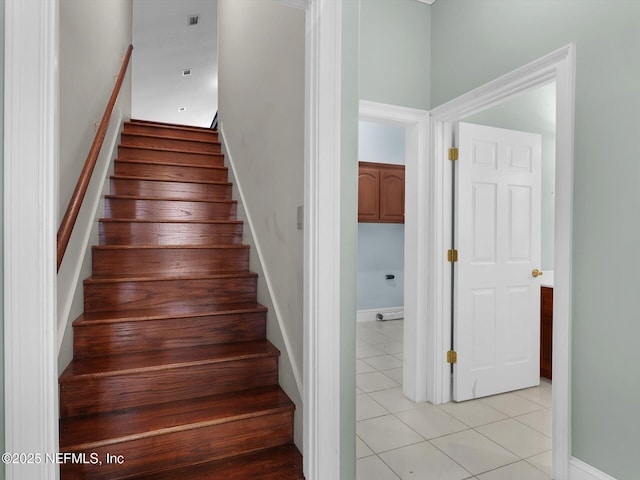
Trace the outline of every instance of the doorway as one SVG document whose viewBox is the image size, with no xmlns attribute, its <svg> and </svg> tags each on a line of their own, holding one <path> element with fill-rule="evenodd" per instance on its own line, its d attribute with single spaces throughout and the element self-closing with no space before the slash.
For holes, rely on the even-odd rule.
<svg viewBox="0 0 640 480">
<path fill-rule="evenodd" d="M 553 380 L 553 444 L 552 457 L 554 478 L 567 478 L 570 453 L 570 385 L 571 277 L 571 214 L 573 155 L 573 123 L 575 72 L 575 54 L 573 45 L 569 45 L 432 110 L 434 175 L 430 184 L 436 189 L 433 212 L 432 285 L 443 285 L 441 289 L 431 288 L 429 298 L 431 303 L 434 323 L 431 328 L 440 332 L 431 338 L 428 347 L 438 352 L 434 364 L 429 366 L 431 399 L 437 404 L 449 402 L 451 398 L 451 367 L 446 360 L 446 353 L 450 346 L 450 331 L 452 285 L 451 268 L 446 256 L 451 240 L 451 221 L 446 212 L 451 211 L 451 176 L 446 155 L 455 122 L 531 90 L 555 81 L 556 85 L 556 159 L 554 239 L 554 326 L 553 339 L 554 349 Z"/>
<path fill-rule="evenodd" d="M 357 479 L 401 478 L 466 478 L 471 475 L 500 475 L 506 478 L 549 478 L 551 467 L 551 385 L 545 382 L 539 387 L 462 403 L 449 403 L 437 406 L 413 402 L 403 395 L 401 369 L 393 366 L 402 356 L 401 346 L 396 343 L 402 332 L 402 321 L 362 322 L 357 324 L 357 367 L 356 436 Z M 466 122 L 540 132 L 550 130 L 551 142 L 549 147 L 552 151 L 555 143 L 555 85 L 551 84 L 464 119 Z M 538 117 L 551 118 L 551 125 L 540 125 L 532 121 Z M 528 123 L 516 123 L 513 112 L 524 115 Z M 551 103 L 550 114 L 540 107 Z M 545 263 L 545 268 L 552 264 L 552 258 Z M 547 234 L 553 236 L 553 228 Z M 553 182 L 553 174 L 548 181 Z"/>
<path fill-rule="evenodd" d="M 454 264 L 455 295 L 452 350 L 467 349 L 473 344 L 474 361 L 466 354 L 454 366 L 454 401 L 476 398 L 538 385 L 542 375 L 550 379 L 552 325 L 545 320 L 541 328 L 541 297 L 551 317 L 552 309 L 555 191 L 555 102 L 555 81 L 466 118 L 458 126 L 456 143 L 460 146 L 460 160 L 452 162 L 452 168 L 456 168 L 457 190 L 455 248 L 461 248 L 460 261 Z M 489 333 L 500 325 L 500 331 Z"/>
<path fill-rule="evenodd" d="M 360 101 L 360 120 L 393 125 L 404 129 L 405 141 L 405 198 L 410 200 L 405 202 L 404 241 L 404 309 L 402 385 L 403 394 L 414 402 L 423 402 L 427 400 L 427 353 L 424 347 L 427 341 L 426 322 L 427 309 L 426 296 L 422 293 L 427 290 L 427 271 L 426 266 L 428 253 L 427 246 L 428 230 L 427 213 L 429 206 L 429 196 L 422 186 L 426 184 L 429 176 L 428 149 L 428 112 L 420 110 L 368 101 Z"/>
</svg>

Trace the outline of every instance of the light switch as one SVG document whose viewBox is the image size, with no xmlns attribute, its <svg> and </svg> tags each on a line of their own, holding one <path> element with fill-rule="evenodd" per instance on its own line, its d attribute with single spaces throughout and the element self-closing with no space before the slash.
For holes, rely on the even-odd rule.
<svg viewBox="0 0 640 480">
<path fill-rule="evenodd" d="M 304 213 L 303 206 L 298 206 L 297 209 L 297 229 L 301 230 L 303 229 L 304 221 Z"/>
</svg>

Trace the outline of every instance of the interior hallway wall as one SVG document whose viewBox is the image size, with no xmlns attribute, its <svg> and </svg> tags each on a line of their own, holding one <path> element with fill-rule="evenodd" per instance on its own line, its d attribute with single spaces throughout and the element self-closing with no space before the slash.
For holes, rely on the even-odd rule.
<svg viewBox="0 0 640 480">
<path fill-rule="evenodd" d="M 97 128 L 94 124 L 101 120 L 114 86 L 114 76 L 119 73 L 122 63 L 122 58 L 131 42 L 132 8 L 131 0 L 99 0 L 92 2 L 77 0 L 60 0 L 59 79 L 59 188 L 58 223 L 62 219 L 94 139 Z M 82 280 L 91 276 L 91 254 L 83 249 L 84 228 L 93 223 L 88 245 L 98 244 L 98 232 L 97 223 L 91 214 L 91 199 L 102 195 L 101 179 L 97 174 L 111 160 L 110 141 L 118 136 L 121 118 L 129 120 L 131 109 L 131 76 L 128 72 L 124 79 L 98 160 L 64 258 L 57 277 L 58 323 L 59 333 L 65 323 L 58 355 L 58 369 L 60 374 L 71 360 L 73 355 L 73 340 L 72 323 L 83 311 L 83 291 Z M 81 263 L 78 277 L 74 273 L 74 262 L 79 258 Z M 71 302 L 67 311 L 63 311 L 70 297 Z"/>
<path fill-rule="evenodd" d="M 60 82 L 59 106 L 60 110 L 59 137 L 60 153 L 59 222 L 63 216 L 95 135 L 94 123 L 100 121 L 114 85 L 114 77 L 120 70 L 122 56 L 131 42 L 132 0 L 98 0 L 89 2 L 82 0 L 60 0 Z M 118 108 L 129 117 L 131 109 L 131 83 L 129 74 L 119 94 Z"/>
<path fill-rule="evenodd" d="M 5 452 L 5 412 L 4 371 L 4 265 L 3 261 L 4 257 L 4 163 L 4 7 L 4 0 L 0 0 L 0 107 L 0 451 Z M 3 464 L 0 468 L 0 480 L 4 480 L 5 476 L 5 468 Z"/>
<path fill-rule="evenodd" d="M 269 310 L 267 320 L 267 337 L 283 352 L 279 364 L 280 384 L 295 403 L 295 442 L 302 450 L 302 400 L 296 385 L 292 367 L 303 373 L 303 231 L 297 228 L 297 207 L 303 204 L 304 172 L 305 42 L 305 11 L 271 1 L 257 0 L 218 0 L 219 62 L 219 117 L 227 151 L 233 156 L 237 180 L 244 192 L 244 209 L 253 220 L 254 236 L 263 254 L 262 270 L 271 280 L 273 299 L 269 295 L 263 277 L 259 278 L 258 302 L 265 304 L 271 300 L 279 305 L 284 332 L 290 341 L 290 352 L 286 349 L 281 331 L 273 309 Z"/>
<path fill-rule="evenodd" d="M 360 49 L 359 72 L 359 99 L 428 110 L 430 106 L 431 44 L 431 6 L 415 0 L 360 0 Z"/>
<path fill-rule="evenodd" d="M 638 463 L 640 420 L 637 410 L 640 403 L 640 351 L 636 346 L 640 335 L 638 282 L 637 273 L 640 269 L 640 256 L 618 252 L 634 252 L 640 232 L 640 217 L 636 211 L 640 201 L 640 163 L 637 158 L 640 123 L 640 65 L 637 58 L 640 47 L 640 2 L 632 0 L 473 0 L 441 0 L 432 5 L 432 104 L 436 106 L 574 41 L 577 54 L 573 223 L 573 302 L 572 363 L 572 455 L 619 480 L 636 480 L 640 474 Z"/>
<path fill-rule="evenodd" d="M 355 219 L 357 215 L 358 139 L 359 90 L 360 1 L 343 0 L 342 4 L 341 101 L 341 163 L 340 206 L 341 213 L 340 224 L 340 261 L 341 265 L 340 278 L 340 382 L 340 480 L 351 480 L 356 478 L 355 389 L 356 331 L 354 319 L 356 315 L 356 265 L 357 231 Z"/>
</svg>

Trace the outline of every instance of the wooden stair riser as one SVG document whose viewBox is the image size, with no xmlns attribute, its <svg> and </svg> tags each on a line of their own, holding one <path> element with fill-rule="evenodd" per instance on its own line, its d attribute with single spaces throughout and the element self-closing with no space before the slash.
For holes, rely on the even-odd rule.
<svg viewBox="0 0 640 480">
<path fill-rule="evenodd" d="M 212 220 L 233 220 L 236 216 L 236 203 L 227 201 L 213 202 L 173 201 L 169 200 L 117 198 L 107 197 L 105 201 L 105 215 L 109 218 L 136 219 L 142 219 L 162 221 L 181 220 L 207 221 Z"/>
<path fill-rule="evenodd" d="M 125 146 L 147 148 L 160 148 L 172 150 L 186 151 L 190 151 L 202 153 L 220 153 L 221 148 L 219 142 L 189 140 L 172 137 L 161 136 L 157 136 L 150 134 L 135 134 L 124 132 L 121 135 L 121 145 Z"/>
<path fill-rule="evenodd" d="M 184 348 L 223 343 L 253 341 L 264 339 L 266 334 L 266 312 L 261 312 L 203 316 L 191 318 L 172 318 L 124 322 L 74 324 L 74 356 L 78 358 L 90 356 L 113 355 L 152 350 L 175 348 Z"/>
<path fill-rule="evenodd" d="M 248 271 L 249 265 L 249 246 L 237 246 L 203 247 L 184 248 L 178 247 L 157 247 L 152 248 L 136 247 L 93 247 L 92 251 L 93 259 L 93 277 L 107 277 L 122 276 L 125 271 L 128 276 L 165 276 L 188 275 L 207 275 L 221 272 L 242 271 Z"/>
<path fill-rule="evenodd" d="M 145 160 L 160 164 L 166 163 L 171 164 L 178 164 L 208 166 L 223 166 L 224 162 L 224 155 L 217 153 L 176 152 L 175 151 L 154 149 L 120 145 L 118 148 L 118 160 Z"/>
<path fill-rule="evenodd" d="M 179 165 L 162 165 L 164 164 L 116 160 L 114 163 L 114 175 L 123 176 L 140 177 L 149 179 L 174 181 L 183 182 L 196 182 L 200 181 L 209 182 L 227 182 L 228 176 L 227 168 L 222 166 L 216 167 L 185 166 Z"/>
<path fill-rule="evenodd" d="M 92 480 L 129 478 L 133 476 L 180 466 L 193 464 L 230 457 L 281 445 L 292 441 L 293 433 L 293 412 L 291 410 L 252 418 L 243 419 L 234 422 L 208 426 L 151 437 L 144 438 L 88 449 L 86 453 L 96 453 L 103 461 L 108 453 L 115 454 L 122 452 L 125 461 L 121 464 L 103 464 L 99 466 L 76 464 L 71 463 L 63 465 L 61 471 L 65 480 L 70 480 L 91 478 Z"/>
<path fill-rule="evenodd" d="M 182 200 L 231 200 L 232 190 L 231 184 L 222 183 L 218 184 L 170 181 L 162 181 L 146 179 L 135 179 L 112 177 L 110 181 L 112 195 L 135 196 Z"/>
<path fill-rule="evenodd" d="M 199 129 L 179 128 L 168 126 L 164 126 L 156 124 L 136 122 L 125 122 L 123 131 L 126 133 L 132 133 L 147 134 L 160 136 L 165 135 L 171 137 L 192 140 L 212 141 L 216 142 L 219 141 L 217 131 Z"/>
<path fill-rule="evenodd" d="M 66 417 L 118 410 L 134 407 L 186 400 L 270 385 L 275 385 L 278 381 L 277 369 L 278 358 L 274 356 L 198 364 L 190 364 L 116 374 L 99 376 L 87 375 L 73 377 L 60 383 L 60 393 L 61 417 Z"/>
<path fill-rule="evenodd" d="M 85 281 L 84 288 L 84 312 L 90 312 L 135 310 L 139 309 L 166 306 L 221 304 L 250 302 L 256 302 L 256 288 L 257 280 L 255 276 L 237 276 L 197 279 L 185 278 L 166 280 L 138 280 L 134 279 L 114 282 L 108 280 L 102 281 Z"/>
<path fill-rule="evenodd" d="M 250 479 L 271 480 L 304 480 L 302 455 L 292 443 L 249 454 L 196 465 L 188 467 L 184 467 L 137 477 L 137 480 L 174 480 L 180 478 L 192 480 L 245 480 Z"/>
<path fill-rule="evenodd" d="M 225 244 L 241 244 L 243 224 L 235 223 L 180 223 L 100 221 L 99 230 L 99 236 L 100 244 L 129 245 L 186 245 Z"/>
</svg>

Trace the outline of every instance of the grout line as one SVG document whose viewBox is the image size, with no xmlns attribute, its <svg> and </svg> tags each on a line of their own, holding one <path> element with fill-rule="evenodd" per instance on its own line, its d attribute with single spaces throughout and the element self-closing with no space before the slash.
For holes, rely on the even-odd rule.
<svg viewBox="0 0 640 480">
<path fill-rule="evenodd" d="M 484 402 L 483 399 L 477 399 L 482 405 L 506 417 L 504 418 L 492 421 L 474 427 L 469 425 L 454 415 L 441 408 L 440 405 L 434 405 L 442 413 L 446 414 L 467 427 L 467 429 L 451 433 L 428 439 L 415 430 L 407 423 L 397 416 L 398 413 L 402 413 L 421 408 L 417 406 L 414 408 L 397 412 L 393 412 L 369 395 L 371 394 L 396 389 L 402 386 L 401 382 L 399 385 L 369 392 L 362 392 L 372 400 L 378 404 L 384 409 L 389 412 L 387 415 L 380 415 L 361 420 L 357 422 L 388 416 L 392 416 L 413 431 L 423 439 L 423 441 L 401 446 L 382 452 L 376 452 L 357 434 L 358 438 L 374 453 L 360 459 L 376 456 L 396 475 L 402 480 L 398 473 L 380 457 L 380 454 L 390 452 L 421 443 L 428 443 L 439 451 L 465 471 L 469 472 L 470 476 L 465 478 L 465 480 L 471 480 L 476 479 L 478 475 L 482 475 L 519 462 L 525 462 L 540 471 L 546 475 L 545 471 L 530 463 L 527 459 L 543 454 L 546 450 L 526 458 L 521 457 L 506 447 L 498 443 L 481 432 L 476 429 L 478 428 L 511 419 L 515 420 L 535 432 L 551 438 L 542 432 L 519 420 L 518 417 L 543 410 L 551 409 L 529 398 L 519 395 L 517 391 L 511 392 L 523 399 L 542 407 L 536 410 L 515 416 L 509 415 Z M 448 436 L 457 434 L 469 431 L 470 429 L 481 435 L 491 442 L 515 455 L 517 460 L 484 472 L 473 474 L 457 461 L 435 445 L 432 441 Z M 368 373 L 381 373 L 394 381 L 396 381 L 383 372 L 391 370 L 380 370 L 366 362 L 366 358 L 374 358 L 384 355 L 376 355 L 371 357 L 357 358 L 374 369 L 374 372 L 368 372 L 357 375 L 362 375 Z M 373 344 L 364 340 L 357 333 L 356 338 L 370 346 L 376 348 L 377 344 Z M 385 352 L 386 355 L 395 355 Z M 366 327 L 367 330 L 373 327 Z M 397 342 L 397 340 L 392 339 L 392 341 Z"/>
</svg>

